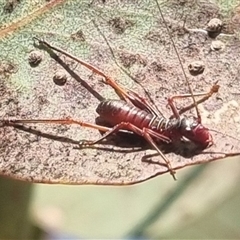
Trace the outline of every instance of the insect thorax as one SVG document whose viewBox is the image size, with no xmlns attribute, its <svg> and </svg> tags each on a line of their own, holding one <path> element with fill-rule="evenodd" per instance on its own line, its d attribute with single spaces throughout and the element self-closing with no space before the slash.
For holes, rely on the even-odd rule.
<svg viewBox="0 0 240 240">
<path fill-rule="evenodd" d="M 198 144 L 205 145 L 211 140 L 211 136 L 207 128 L 206 128 L 201 124 L 197 118 L 191 117 L 191 118 L 182 116 L 178 119 L 174 118 L 170 119 L 161 118 L 157 117 L 152 121 L 151 125 L 151 129 L 156 131 L 161 134 L 168 137 L 171 141 L 176 141 L 174 140 L 180 139 L 184 137 Z"/>
</svg>

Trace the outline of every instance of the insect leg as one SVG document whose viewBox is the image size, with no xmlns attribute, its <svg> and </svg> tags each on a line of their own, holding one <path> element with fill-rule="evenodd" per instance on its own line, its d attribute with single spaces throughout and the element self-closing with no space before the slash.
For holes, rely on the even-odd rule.
<svg viewBox="0 0 240 240">
<path fill-rule="evenodd" d="M 27 120 L 29 119 L 15 120 L 0 120 L 1 126 L 14 126 L 14 124 L 28 124 L 35 123 L 54 124 L 63 124 L 67 125 L 74 124 L 81 125 L 79 126 L 86 127 L 96 129 L 100 131 L 107 132 L 111 130 L 111 128 L 95 124 L 75 120 L 70 118 L 66 118 L 66 119 L 36 119 Z"/>
<path fill-rule="evenodd" d="M 143 110 L 147 111 L 151 113 L 155 116 L 158 116 L 158 114 L 150 104 L 147 100 L 147 99 L 142 97 L 137 93 L 129 89 L 126 89 L 126 90 L 118 84 L 113 80 L 109 78 L 106 78 L 105 81 L 105 83 L 109 85 L 117 92 L 121 92 L 126 98 L 127 99 L 135 106 Z"/>
<path fill-rule="evenodd" d="M 62 54 L 79 63 L 87 68 L 96 74 L 97 74 L 103 77 L 106 80 L 102 80 L 104 81 L 104 83 L 108 84 L 108 81 L 112 83 L 113 83 L 114 87 L 113 86 L 109 84 L 109 85 L 113 87 L 117 94 L 120 98 L 126 101 L 127 97 L 126 96 L 128 95 L 126 91 L 121 87 L 115 83 L 115 81 L 110 79 L 110 77 L 109 77 L 100 70 L 97 68 L 88 63 L 73 55 L 68 53 L 60 48 L 54 46 L 43 40 L 39 39 L 36 37 L 34 37 L 33 40 L 38 41 L 39 45 L 41 45 L 53 50 Z"/>
<path fill-rule="evenodd" d="M 135 129 L 135 131 L 131 129 L 129 129 L 129 125 L 131 125 L 133 124 L 123 122 L 121 123 L 116 125 L 112 128 L 109 128 L 109 131 L 105 131 L 105 134 L 100 138 L 96 140 L 92 141 L 85 140 L 80 142 L 81 147 L 82 146 L 88 145 L 94 145 L 99 143 L 108 137 L 113 134 L 115 134 L 121 130 L 125 129 L 126 130 L 130 130 L 134 132 L 139 135 L 143 135 L 141 133 L 142 130 L 139 128 L 133 125 L 134 127 Z M 166 143 L 170 143 L 171 141 L 169 138 L 163 135 L 153 131 L 150 129 L 148 129 L 149 134 L 156 138 L 157 138 L 162 141 Z M 137 128 L 138 130 L 138 131 L 136 130 Z"/>
<path fill-rule="evenodd" d="M 39 45 L 41 45 L 45 46 L 62 54 L 74 60 L 87 68 L 97 74 L 103 77 L 103 82 L 108 85 L 112 87 L 120 98 L 121 99 L 126 101 L 130 101 L 136 106 L 143 110 L 146 110 L 156 115 L 157 115 L 157 113 L 145 99 L 141 97 L 136 93 L 131 90 L 126 89 L 118 84 L 112 79 L 97 68 L 73 55 L 68 53 L 60 48 L 53 46 L 47 42 L 38 38 L 34 37 L 33 39 L 39 42 Z"/>
<path fill-rule="evenodd" d="M 76 124 L 85 127 L 96 129 L 105 133 L 101 138 L 95 141 L 81 141 L 81 145 L 93 145 L 99 143 L 110 135 L 115 133 L 122 129 L 124 127 L 120 126 L 119 128 L 119 124 L 112 128 L 107 127 L 96 124 L 89 123 L 69 118 L 65 118 L 67 119 L 36 119 L 27 120 L 29 119 L 17 120 L 0 120 L 1 125 L 0 126 L 5 126 L 3 125 L 10 126 L 14 126 L 14 124 L 32 124 L 36 123 L 53 124 L 66 124 L 64 125 Z M 170 142 L 170 139 L 167 137 L 151 130 L 149 128 L 149 131 L 153 137 L 157 138 L 162 141 L 168 143 Z M 125 123 L 121 124 L 124 125 L 124 124 Z"/>
<path fill-rule="evenodd" d="M 75 124 L 79 125 L 83 127 L 87 127 L 99 130 L 105 132 L 107 132 L 101 138 L 95 141 L 81 141 L 80 144 L 82 146 L 87 146 L 96 144 L 100 142 L 110 135 L 118 132 L 121 130 L 128 130 L 133 132 L 139 135 L 144 137 L 159 154 L 164 160 L 171 174 L 176 181 L 175 174 L 174 176 L 175 173 L 171 166 L 170 162 L 165 156 L 162 152 L 157 146 L 153 140 L 151 136 L 155 137 L 163 141 L 167 142 L 171 141 L 167 137 L 160 134 L 155 133 L 153 134 L 151 130 L 146 128 L 142 130 L 139 128 L 135 126 L 130 123 L 127 123 L 123 122 L 119 124 L 112 128 L 110 128 L 102 126 L 95 124 L 88 123 L 81 121 L 74 120 L 74 119 L 67 118 L 65 119 L 48 119 L 26 120 L 9 120 L 1 121 L 1 125 L 14 126 L 14 124 L 40 123 L 49 124 L 64 124 L 66 125 Z"/>
<path fill-rule="evenodd" d="M 177 99 L 179 99 L 191 97 L 193 96 L 190 94 L 183 94 L 181 95 L 174 96 L 168 99 L 168 104 L 173 112 L 173 114 L 175 118 L 179 118 L 181 114 L 182 114 L 187 111 L 195 107 L 195 103 L 193 103 L 185 107 L 178 111 L 175 106 L 174 101 Z M 210 90 L 211 91 L 198 93 L 193 93 L 194 98 L 195 97 L 197 97 L 204 96 L 200 99 L 195 101 L 197 105 L 204 102 L 210 98 L 213 94 L 218 92 L 220 86 L 216 84 L 214 84 Z M 202 117 L 198 116 L 199 119 L 202 119 L 200 118 Z"/>
<path fill-rule="evenodd" d="M 157 133 L 152 133 L 154 132 L 150 130 L 152 129 L 145 128 L 141 129 L 130 123 L 126 122 L 123 122 L 115 126 L 109 131 L 104 134 L 100 139 L 93 141 L 84 141 L 80 142 L 80 145 L 84 147 L 85 146 L 94 145 L 100 142 L 109 136 L 120 131 L 121 130 L 128 130 L 133 132 L 139 135 L 144 137 L 147 141 L 158 153 L 163 159 L 165 162 L 169 170 L 171 175 L 173 176 L 174 180 L 176 180 L 175 173 L 175 171 L 173 170 L 170 162 L 158 147 L 154 141 L 152 137 L 155 137 L 165 142 L 170 142 L 171 140 L 165 136 Z"/>
</svg>

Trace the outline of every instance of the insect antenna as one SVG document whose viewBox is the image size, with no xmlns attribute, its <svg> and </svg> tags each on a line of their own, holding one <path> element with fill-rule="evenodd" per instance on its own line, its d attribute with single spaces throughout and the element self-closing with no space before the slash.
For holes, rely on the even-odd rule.
<svg viewBox="0 0 240 240">
<path fill-rule="evenodd" d="M 222 132 L 215 129 L 208 128 L 209 131 L 214 132 L 218 134 L 220 134 L 224 136 L 226 136 L 233 139 L 237 141 L 240 141 L 240 139 L 237 138 L 229 134 L 225 133 Z"/>
<path fill-rule="evenodd" d="M 109 42 L 106 37 L 97 24 L 94 20 L 92 21 L 97 30 L 101 36 L 102 36 L 108 47 L 112 56 L 113 60 L 117 66 L 118 67 L 119 67 L 121 71 L 122 71 L 136 83 L 143 89 L 144 93 L 147 97 L 150 102 L 158 112 L 159 113 L 163 116 L 163 114 L 154 102 L 154 101 L 150 95 L 150 93 L 145 89 L 143 85 L 139 82 L 123 67 L 118 63 L 117 59 L 113 50 Z M 157 112 L 156 114 L 158 115 Z"/>
<path fill-rule="evenodd" d="M 172 37 L 171 33 L 164 16 L 160 6 L 158 0 L 155 0 L 157 7 L 159 11 L 159 12 L 164 24 L 169 36 L 171 42 L 175 52 L 176 52 L 177 57 L 180 64 L 181 69 L 183 73 L 185 79 L 190 93 L 193 100 L 193 104 L 196 110 L 197 116 L 199 121 L 201 121 L 201 118 L 199 110 L 197 106 L 197 103 L 195 99 L 194 94 L 189 81 L 186 74 L 179 54 L 175 43 Z"/>
</svg>

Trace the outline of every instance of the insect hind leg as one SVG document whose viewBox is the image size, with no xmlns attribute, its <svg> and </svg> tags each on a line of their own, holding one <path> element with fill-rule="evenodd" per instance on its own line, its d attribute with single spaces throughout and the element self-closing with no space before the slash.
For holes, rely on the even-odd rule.
<svg viewBox="0 0 240 240">
<path fill-rule="evenodd" d="M 130 101 L 132 104 L 141 109 L 150 112 L 155 115 L 157 115 L 156 111 L 153 109 L 146 99 L 143 98 L 133 91 L 125 88 L 116 83 L 116 81 L 115 81 L 100 70 L 89 63 L 88 63 L 73 55 L 68 53 L 62 49 L 54 46 L 43 40 L 33 37 L 34 40 L 39 42 L 39 45 L 42 45 L 46 47 L 62 54 L 66 56 L 84 66 L 90 70 L 94 73 L 99 75 L 103 77 L 103 82 L 113 88 L 119 97 L 121 99 L 127 102 Z"/>
<path fill-rule="evenodd" d="M 171 140 L 167 138 L 167 137 L 160 134 L 157 135 L 152 133 L 151 129 L 145 128 L 141 129 L 130 123 L 126 122 L 121 122 L 115 126 L 109 131 L 105 133 L 102 137 L 94 141 L 90 141 L 86 140 L 80 142 L 80 146 L 83 147 L 85 147 L 97 144 L 104 140 L 105 139 L 109 136 L 118 132 L 121 130 L 128 130 L 133 132 L 139 135 L 144 137 L 149 144 L 155 149 L 165 162 L 168 169 L 171 175 L 173 176 L 174 180 L 176 180 L 175 173 L 175 172 L 172 167 L 170 162 L 163 153 L 158 147 L 154 141 L 152 137 L 154 137 L 165 142 L 169 142 Z"/>
<path fill-rule="evenodd" d="M 30 119 L 12 120 L 0 120 L 1 125 L 0 126 L 13 126 L 17 124 L 34 124 L 38 123 L 47 124 L 56 124 L 71 125 L 75 124 L 80 126 L 85 127 L 96 129 L 103 132 L 107 132 L 112 129 L 110 128 L 96 124 L 89 123 L 78 120 L 75 120 L 70 118 L 67 118 L 63 119 Z"/>
</svg>

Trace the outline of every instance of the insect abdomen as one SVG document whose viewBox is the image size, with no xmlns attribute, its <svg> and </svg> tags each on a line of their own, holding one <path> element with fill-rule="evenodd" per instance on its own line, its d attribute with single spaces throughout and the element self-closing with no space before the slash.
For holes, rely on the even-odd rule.
<svg viewBox="0 0 240 240">
<path fill-rule="evenodd" d="M 147 112 L 129 104 L 124 101 L 118 100 L 103 100 L 98 106 L 96 110 L 100 117 L 109 123 L 109 124 L 114 125 L 118 124 L 122 122 L 128 122 L 134 125 L 139 128 L 148 127 L 151 121 L 154 116 L 151 114 Z"/>
</svg>

